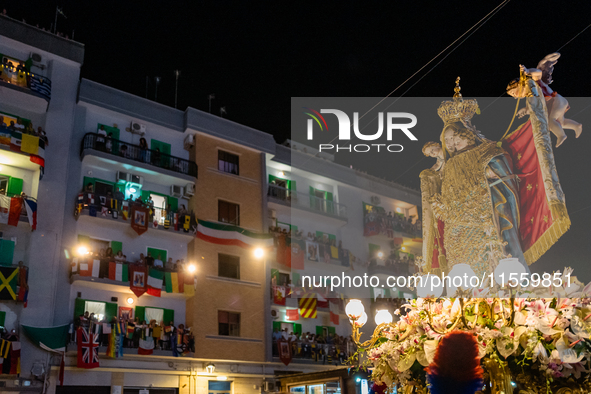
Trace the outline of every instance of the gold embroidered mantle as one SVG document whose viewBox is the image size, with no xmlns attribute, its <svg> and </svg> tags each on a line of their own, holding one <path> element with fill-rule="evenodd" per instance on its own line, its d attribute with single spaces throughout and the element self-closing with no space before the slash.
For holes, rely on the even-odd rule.
<svg viewBox="0 0 591 394">
<path fill-rule="evenodd" d="M 476 274 L 481 277 L 483 273 L 491 273 L 497 265 L 498 260 L 504 257 L 504 247 L 498 231 L 486 171 L 488 164 L 492 158 L 504 154 L 503 150 L 494 143 L 488 141 L 471 149 L 460 153 L 449 159 L 443 169 L 441 194 L 433 196 L 431 205 L 435 217 L 442 219 L 445 224 L 444 244 L 447 254 L 448 269 L 451 269 L 454 265 L 462 263 L 470 265 Z"/>
</svg>

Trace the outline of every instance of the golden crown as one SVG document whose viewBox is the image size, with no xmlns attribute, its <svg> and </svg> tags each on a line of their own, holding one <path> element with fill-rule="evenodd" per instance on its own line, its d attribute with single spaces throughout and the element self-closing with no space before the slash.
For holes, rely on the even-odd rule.
<svg viewBox="0 0 591 394">
<path fill-rule="evenodd" d="M 443 121 L 445 125 L 455 122 L 470 120 L 474 115 L 480 113 L 479 107 L 476 99 L 472 99 L 464 100 L 460 92 L 461 89 L 459 83 L 461 77 L 457 77 L 456 82 L 456 86 L 454 90 L 453 100 L 449 100 L 442 102 L 437 111 L 438 115 Z"/>
</svg>

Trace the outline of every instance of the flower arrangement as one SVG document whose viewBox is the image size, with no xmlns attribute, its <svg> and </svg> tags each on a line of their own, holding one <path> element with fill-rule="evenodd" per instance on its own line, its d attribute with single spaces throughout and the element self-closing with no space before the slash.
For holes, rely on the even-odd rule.
<svg viewBox="0 0 591 394">
<path fill-rule="evenodd" d="M 398 309 L 395 314 L 401 315 L 397 322 L 389 324 L 381 333 L 378 339 L 365 348 L 360 347 L 358 352 L 366 356 L 365 366 L 373 369 L 372 378 L 378 383 L 401 387 L 416 386 L 425 391 L 426 383 L 425 367 L 432 362 L 439 341 L 445 333 L 455 330 L 470 331 L 476 338 L 479 345 L 479 356 L 486 373 L 485 377 L 495 393 L 494 386 L 505 387 L 510 384 L 528 392 L 550 392 L 565 386 L 584 388 L 591 393 L 591 297 L 591 283 L 585 287 L 575 279 L 568 287 L 551 288 L 551 297 L 536 297 L 536 289 L 522 289 L 514 298 L 501 292 L 494 298 L 486 298 L 480 293 L 480 298 L 418 298 L 403 306 L 402 315 Z"/>
</svg>

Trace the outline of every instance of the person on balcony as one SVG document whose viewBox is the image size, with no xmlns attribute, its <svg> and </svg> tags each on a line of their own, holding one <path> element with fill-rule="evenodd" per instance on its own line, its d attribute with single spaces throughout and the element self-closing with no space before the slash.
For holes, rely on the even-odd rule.
<svg viewBox="0 0 591 394">
<path fill-rule="evenodd" d="M 124 195 L 121 191 L 119 187 L 115 187 L 114 197 L 117 202 L 117 206 L 120 210 L 121 209 L 123 200 L 124 200 Z"/>
<path fill-rule="evenodd" d="M 6 128 L 7 128 L 7 124 L 4 121 L 4 117 L 2 116 L 0 116 L 0 126 Z"/>
<path fill-rule="evenodd" d="M 25 130 L 25 125 L 23 123 L 21 118 L 19 117 L 17 117 L 17 122 L 14 126 L 14 127 L 17 131 L 24 132 Z"/>
<path fill-rule="evenodd" d="M 119 156 L 122 157 L 127 158 L 128 156 L 128 149 L 127 145 L 124 144 L 120 146 L 119 152 Z"/>
<path fill-rule="evenodd" d="M 151 160 L 152 165 L 159 166 L 160 166 L 161 163 L 160 159 L 161 157 L 161 153 L 159 148 L 156 148 L 155 151 L 152 151 Z"/>
<path fill-rule="evenodd" d="M 140 137 L 139 152 L 139 160 L 143 162 L 147 162 L 148 152 L 149 148 L 146 139 L 142 137 L 141 139 Z"/>
<path fill-rule="evenodd" d="M 154 260 L 153 263 L 154 268 L 162 269 L 164 268 L 164 264 L 162 260 L 161 259 L 161 255 L 159 254 L 157 259 Z"/>
<path fill-rule="evenodd" d="M 115 262 L 121 263 L 125 262 L 125 258 L 121 250 L 120 249 L 114 257 Z"/>
<path fill-rule="evenodd" d="M 107 137 L 107 133 L 102 124 L 97 132 L 98 136 L 96 138 L 96 144 L 97 150 L 104 151 L 105 151 L 105 138 Z"/>
<path fill-rule="evenodd" d="M 113 145 L 113 133 L 111 132 L 109 132 L 105 143 L 105 147 L 107 152 L 112 153 Z"/>
<path fill-rule="evenodd" d="M 40 125 L 37 130 L 37 134 L 39 137 L 39 138 L 43 140 L 45 144 L 45 146 L 48 146 L 48 138 L 46 134 L 46 133 Z"/>
<path fill-rule="evenodd" d="M 151 253 L 152 252 L 148 252 L 148 254 L 146 258 L 146 263 L 148 267 L 153 267 L 154 265 L 154 261 L 155 261 Z"/>
</svg>

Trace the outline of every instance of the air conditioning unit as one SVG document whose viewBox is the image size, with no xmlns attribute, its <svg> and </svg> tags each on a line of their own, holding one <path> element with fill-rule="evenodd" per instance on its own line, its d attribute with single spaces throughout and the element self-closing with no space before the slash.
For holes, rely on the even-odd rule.
<svg viewBox="0 0 591 394">
<path fill-rule="evenodd" d="M 130 178 L 129 182 L 134 183 L 139 185 L 143 185 L 143 177 L 138 175 L 132 174 L 130 174 Z"/>
<path fill-rule="evenodd" d="M 42 70 L 46 68 L 45 60 L 44 59 L 41 55 L 37 53 L 31 52 L 30 54 L 30 58 L 32 61 L 32 65 Z"/>
<path fill-rule="evenodd" d="M 171 196 L 175 197 L 179 197 L 179 198 L 183 196 L 183 189 L 185 189 L 181 186 L 176 185 L 172 185 L 171 188 Z"/>
<path fill-rule="evenodd" d="M 193 134 L 189 134 L 185 137 L 184 142 L 184 149 L 186 150 L 190 150 L 195 144 L 195 135 Z"/>
<path fill-rule="evenodd" d="M 276 210 L 272 209 L 269 209 L 268 214 L 270 219 L 275 220 L 277 219 L 277 214 Z"/>
<path fill-rule="evenodd" d="M 146 126 L 137 122 L 132 121 L 131 124 L 129 131 L 133 134 L 137 134 L 141 136 L 143 136 L 146 132 Z"/>
<path fill-rule="evenodd" d="M 188 183 L 185 187 L 183 197 L 187 198 L 187 199 L 193 196 L 195 192 L 195 184 L 191 183 Z"/>
<path fill-rule="evenodd" d="M 277 386 L 276 382 L 270 381 L 265 381 L 264 384 L 264 391 L 269 392 L 273 392 L 277 391 Z"/>
<path fill-rule="evenodd" d="M 378 196 L 371 196 L 371 203 L 374 205 L 380 205 L 381 201 L 380 197 Z"/>
<path fill-rule="evenodd" d="M 271 315 L 274 321 L 280 318 L 280 314 L 279 310 L 273 308 L 272 310 L 271 308 Z"/>
<path fill-rule="evenodd" d="M 130 181 L 131 181 L 131 174 L 126 172 L 118 171 L 116 174 L 116 182 L 119 183 L 126 183 Z"/>
</svg>

